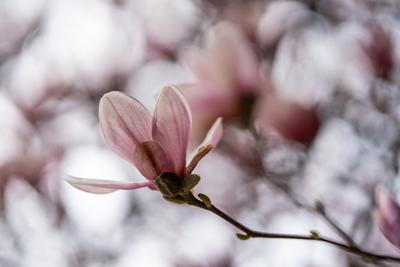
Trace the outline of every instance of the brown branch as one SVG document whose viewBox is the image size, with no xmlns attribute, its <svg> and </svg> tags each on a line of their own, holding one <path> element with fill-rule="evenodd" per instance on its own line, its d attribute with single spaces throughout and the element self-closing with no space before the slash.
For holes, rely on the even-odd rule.
<svg viewBox="0 0 400 267">
<path fill-rule="evenodd" d="M 289 193 L 280 186 L 273 183 L 269 178 L 270 174 L 263 168 L 264 175 L 270 183 L 272 185 L 281 192 L 286 195 L 287 198 L 296 206 L 304 209 L 312 213 L 319 215 L 326 223 L 332 227 L 343 240 L 349 245 L 353 247 L 357 247 L 357 245 L 350 235 L 349 235 L 329 216 L 326 212 L 322 203 L 317 201 L 315 206 L 312 206 L 302 203 Z M 252 135 L 257 142 L 261 142 L 263 139 L 254 128 L 250 128 L 249 130 Z M 258 157 L 262 158 L 262 150 L 258 147 L 257 153 Z"/>
<path fill-rule="evenodd" d="M 388 261 L 400 263 L 400 257 L 389 255 L 381 254 L 377 254 L 367 250 L 362 249 L 357 246 L 354 246 L 350 244 L 345 244 L 320 235 L 313 231 L 310 235 L 297 235 L 293 234 L 273 233 L 257 231 L 250 228 L 244 225 L 210 203 L 205 203 L 197 198 L 190 194 L 187 198 L 187 202 L 189 205 L 197 207 L 211 212 L 223 219 L 243 232 L 246 235 L 240 234 L 237 235 L 243 239 L 254 238 L 281 239 L 300 240 L 321 242 L 329 244 L 335 246 L 340 249 L 349 253 L 360 256 L 367 261 L 373 263 L 377 263 L 381 261 Z"/>
</svg>

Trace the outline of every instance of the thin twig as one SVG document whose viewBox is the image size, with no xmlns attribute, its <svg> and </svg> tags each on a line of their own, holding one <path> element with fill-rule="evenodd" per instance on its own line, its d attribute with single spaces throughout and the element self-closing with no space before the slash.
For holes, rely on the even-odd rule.
<svg viewBox="0 0 400 267">
<path fill-rule="evenodd" d="M 318 235 L 313 234 L 304 236 L 305 235 L 297 235 L 275 234 L 258 232 L 244 226 L 228 216 L 214 206 L 210 206 L 209 208 L 202 206 L 201 200 L 198 207 L 208 210 L 216 214 L 236 227 L 246 233 L 248 237 L 261 238 L 280 238 L 291 239 L 314 240 L 331 244 L 336 246 L 350 253 L 359 255 L 371 262 L 384 261 L 382 260 L 400 262 L 400 258 L 388 255 L 375 254 L 371 252 L 361 249 L 357 243 L 339 226 L 337 222 L 327 214 L 321 202 L 313 206 L 303 203 L 298 200 L 280 185 L 276 184 L 269 179 L 268 179 L 270 175 L 266 169 L 262 168 L 264 175 L 270 183 L 274 187 L 287 196 L 296 207 L 302 208 L 310 212 L 318 215 L 330 226 L 335 230 L 338 235 L 346 244 L 341 243 Z M 256 130 L 251 128 L 250 131 L 257 142 L 261 142 L 262 138 L 258 134 Z M 262 146 L 257 146 L 255 151 L 260 160 L 262 157 Z"/>
<path fill-rule="evenodd" d="M 254 230 L 244 225 L 210 203 L 206 204 L 192 195 L 191 193 L 187 200 L 188 204 L 211 212 L 215 214 L 246 234 L 245 237 L 248 238 L 256 238 L 279 239 L 304 240 L 309 241 L 317 241 L 329 244 L 337 247 L 340 249 L 352 254 L 355 254 L 372 263 L 377 263 L 380 261 L 388 261 L 400 263 L 400 257 L 392 256 L 393 255 L 378 254 L 362 249 L 357 246 L 354 246 L 342 243 L 320 235 L 315 233 L 308 235 L 301 235 L 289 234 L 275 233 L 263 232 Z"/>
<path fill-rule="evenodd" d="M 353 239 L 339 226 L 337 222 L 336 222 L 327 214 L 325 210 L 320 210 L 316 208 L 313 208 L 314 212 L 315 212 L 321 216 L 342 238 L 343 240 L 347 242 L 348 245 L 355 247 L 357 247 L 357 245 Z"/>
<path fill-rule="evenodd" d="M 357 245 L 350 235 L 349 235 L 329 216 L 323 208 L 322 209 L 315 206 L 311 206 L 304 203 L 302 203 L 289 193 L 280 186 L 270 182 L 274 187 L 287 196 L 290 201 L 296 206 L 304 209 L 312 213 L 319 215 L 326 223 L 332 227 L 343 240 L 349 245 L 353 247 L 357 247 Z M 254 128 L 250 128 L 251 133 L 257 142 L 261 142 L 262 138 Z M 259 146 L 257 146 L 257 153 L 258 157 L 262 158 L 262 152 Z M 269 174 L 263 167 L 264 177 L 268 178 Z M 265 180 L 270 181 L 270 179 Z"/>
<path fill-rule="evenodd" d="M 357 245 L 350 235 L 349 235 L 339 226 L 337 222 L 333 221 L 335 220 L 329 216 L 325 210 L 322 203 L 317 201 L 316 206 L 311 206 L 300 202 L 287 192 L 283 190 L 281 190 L 293 203 L 293 204 L 310 212 L 319 215 L 327 224 L 331 226 L 346 243 L 351 246 L 356 247 L 357 247 Z"/>
</svg>

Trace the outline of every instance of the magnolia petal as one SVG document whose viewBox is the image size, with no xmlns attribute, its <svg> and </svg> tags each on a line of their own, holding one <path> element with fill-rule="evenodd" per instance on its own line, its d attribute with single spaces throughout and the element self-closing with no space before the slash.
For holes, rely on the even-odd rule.
<svg viewBox="0 0 400 267">
<path fill-rule="evenodd" d="M 179 175 L 183 175 L 186 161 L 186 154 L 191 126 L 191 117 L 190 110 L 186 101 L 178 89 L 170 85 L 163 89 L 159 97 L 153 119 L 153 125 L 152 132 L 153 140 L 160 144 L 164 150 L 172 159 L 174 166 L 174 172 Z"/>
<path fill-rule="evenodd" d="M 154 189 L 154 183 L 150 181 L 140 182 L 126 182 L 106 180 L 94 179 L 80 178 L 72 176 L 67 176 L 64 180 L 76 188 L 83 191 L 96 194 L 105 194 L 110 193 L 117 190 L 131 190 L 145 187 L 149 187 L 150 189 Z"/>
<path fill-rule="evenodd" d="M 151 140 L 151 115 L 145 107 L 135 99 L 128 96 L 120 92 L 114 91 L 104 95 L 100 101 L 99 108 L 99 114 L 100 122 L 106 142 L 116 153 L 128 161 L 133 162 L 133 158 L 132 157 L 136 146 L 140 143 L 146 141 Z"/>
<path fill-rule="evenodd" d="M 211 145 L 206 145 L 208 146 L 203 146 L 199 148 L 190 161 L 185 170 L 185 175 L 190 175 L 197 165 L 199 161 L 213 149 L 213 146 Z"/>
<path fill-rule="evenodd" d="M 231 71 L 226 74 L 225 80 L 230 80 L 235 86 L 239 85 L 239 89 L 244 93 L 250 93 L 255 90 L 255 86 L 258 81 L 259 75 L 257 59 L 251 47 L 251 45 L 241 30 L 233 24 L 224 22 L 222 22 L 213 27 L 213 38 L 209 40 L 209 53 L 213 52 L 214 56 L 210 55 L 209 66 L 215 64 L 216 70 L 214 75 L 221 73 L 221 69 L 227 69 Z M 240 64 L 236 64 L 236 62 L 240 62 Z"/>
<path fill-rule="evenodd" d="M 207 84 L 203 83 L 198 83 L 194 84 L 182 84 L 177 87 L 184 96 L 187 101 L 188 102 L 193 113 L 195 115 L 201 114 L 202 116 L 214 118 L 218 116 L 231 116 L 237 112 L 237 93 L 233 90 L 220 90 L 217 88 Z"/>
<path fill-rule="evenodd" d="M 170 157 L 163 149 L 159 144 L 153 141 L 147 141 L 149 142 L 144 142 L 138 145 L 135 150 L 133 156 L 134 163 L 137 168 L 146 178 L 150 180 L 154 180 L 163 173 L 168 172 L 174 172 L 174 166 Z"/>
<path fill-rule="evenodd" d="M 197 150 L 204 146 L 211 145 L 214 147 L 216 147 L 220 141 L 223 135 L 222 117 L 218 117 L 211 127 L 208 132 L 205 138 L 202 143 L 201 143 L 197 149 Z"/>
<path fill-rule="evenodd" d="M 378 205 L 379 211 L 387 220 L 395 222 L 396 221 L 400 220 L 400 207 L 399 206 L 395 201 L 390 194 L 383 186 L 379 185 L 376 189 L 375 196 L 376 201 Z M 400 221 L 398 223 L 400 227 Z"/>
<path fill-rule="evenodd" d="M 220 116 L 214 123 L 208 132 L 205 138 L 202 143 L 198 146 L 191 158 L 190 162 L 187 167 L 185 172 L 186 174 L 190 174 L 194 169 L 197 166 L 198 162 L 214 148 L 217 146 L 221 139 L 223 135 L 223 133 L 222 118 Z"/>
<path fill-rule="evenodd" d="M 400 208 L 399 206 L 390 195 L 384 187 L 378 186 L 376 190 L 376 200 L 378 207 L 373 213 L 374 218 L 381 231 L 388 240 L 393 244 L 398 247 L 400 247 Z"/>
<path fill-rule="evenodd" d="M 206 42 L 204 49 L 193 49 L 189 50 L 186 57 L 189 65 L 198 79 L 203 84 L 212 85 L 220 90 L 235 91 L 232 89 L 238 89 L 244 94 L 250 93 L 254 91 L 259 80 L 259 75 L 257 59 L 248 41 L 240 30 L 232 24 L 224 22 L 219 23 L 208 31 L 205 37 Z"/>
</svg>

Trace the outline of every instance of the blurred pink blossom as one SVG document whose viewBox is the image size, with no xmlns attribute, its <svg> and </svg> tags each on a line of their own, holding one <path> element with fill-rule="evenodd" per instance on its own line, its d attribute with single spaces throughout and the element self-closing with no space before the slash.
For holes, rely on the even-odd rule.
<svg viewBox="0 0 400 267">
<path fill-rule="evenodd" d="M 277 133 L 281 136 L 292 141 L 298 142 L 303 144 L 308 145 L 315 139 L 320 124 L 315 107 L 305 107 L 295 102 L 285 98 L 272 91 L 268 91 L 263 96 L 257 105 L 255 113 L 255 118 L 257 127 L 262 134 L 268 134 L 271 130 Z"/>
<path fill-rule="evenodd" d="M 261 78 L 258 62 L 249 42 L 238 28 L 231 24 L 224 22 L 213 27 L 207 34 L 205 40 L 205 47 L 201 49 L 195 48 L 188 52 L 187 57 L 189 66 L 199 81 L 194 84 L 180 86 L 182 92 L 187 99 L 192 109 L 194 117 L 196 122 L 194 126 L 194 134 L 200 136 L 204 134 L 203 129 L 207 129 L 210 124 L 219 116 L 228 117 L 237 116 L 241 115 L 243 105 L 247 104 L 247 100 L 251 99 L 258 89 Z"/>
<path fill-rule="evenodd" d="M 394 66 L 394 44 L 392 35 L 384 26 L 379 24 L 375 22 L 370 22 L 365 25 L 368 31 L 368 36 L 363 40 L 361 40 L 360 45 L 364 52 L 371 66 L 373 72 L 377 77 L 382 78 L 389 78 L 393 70 Z"/>
<path fill-rule="evenodd" d="M 212 90 L 231 91 L 237 88 L 237 93 L 241 94 L 245 94 L 254 90 L 259 80 L 259 75 L 257 59 L 252 49 L 250 44 L 241 31 L 232 24 L 226 23 L 220 23 L 212 28 L 206 35 L 205 48 L 200 50 L 195 50 L 189 51 L 188 58 L 189 65 L 201 84 L 208 90 Z"/>
<path fill-rule="evenodd" d="M 186 168 L 186 155 L 192 121 L 191 114 L 187 103 L 179 91 L 174 86 L 167 86 L 162 90 L 157 103 L 155 112 L 153 116 L 140 102 L 120 92 L 111 92 L 104 95 L 100 102 L 99 111 L 100 121 L 105 139 L 108 144 L 116 153 L 136 166 L 136 167 L 148 181 L 141 182 L 125 182 L 69 177 L 65 178 L 69 183 L 80 190 L 98 194 L 109 193 L 119 189 L 127 190 L 147 187 L 153 190 L 160 189 L 156 183 L 156 178 L 166 173 L 170 173 L 182 179 L 186 175 L 191 174 L 198 161 L 217 145 L 222 135 L 222 119 L 217 119 L 204 141 L 199 147 Z"/>
<path fill-rule="evenodd" d="M 255 2 L 249 2 L 245 5 L 237 2 L 231 2 L 226 5 L 221 11 L 221 19 L 229 21 L 238 26 L 245 35 L 251 40 L 257 40 L 257 26 L 259 22 L 263 15 L 265 7 L 265 2 L 253 1 Z"/>
<path fill-rule="evenodd" d="M 384 236 L 393 244 L 398 247 L 400 247 L 400 207 L 386 189 L 380 186 L 376 190 L 376 195 L 377 209 L 373 213 L 374 218 Z"/>
<path fill-rule="evenodd" d="M 271 53 L 275 53 L 280 44 L 281 39 L 305 25 L 312 15 L 305 5 L 300 1 L 272 1 L 267 4 L 263 15 L 259 20 L 257 27 L 257 39 L 263 49 Z"/>
</svg>

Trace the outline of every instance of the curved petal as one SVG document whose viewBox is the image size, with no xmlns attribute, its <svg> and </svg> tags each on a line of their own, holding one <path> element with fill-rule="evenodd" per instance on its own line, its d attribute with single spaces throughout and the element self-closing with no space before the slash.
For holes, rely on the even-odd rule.
<svg viewBox="0 0 400 267">
<path fill-rule="evenodd" d="M 106 180 L 80 178 L 72 176 L 67 176 L 64 180 L 76 188 L 83 191 L 96 194 L 105 194 L 110 193 L 117 190 L 131 190 L 140 188 L 144 187 L 148 187 L 153 190 L 155 187 L 154 183 L 150 181 L 140 182 L 126 182 Z"/>
<path fill-rule="evenodd" d="M 208 30 L 205 39 L 205 47 L 202 49 L 189 49 L 186 57 L 190 67 L 201 83 L 221 90 L 225 90 L 235 94 L 234 89 L 239 89 L 244 94 L 251 93 L 256 89 L 256 85 L 259 81 L 259 76 L 258 65 L 256 56 L 253 52 L 251 45 L 239 28 L 230 23 L 222 22 L 214 26 Z"/>
<path fill-rule="evenodd" d="M 232 114 L 236 113 L 237 105 L 237 94 L 232 90 L 221 90 L 217 88 L 207 84 L 203 83 L 197 83 L 195 84 L 184 84 L 177 86 L 179 90 L 183 95 L 189 104 L 192 111 L 195 116 L 197 112 L 205 116 L 209 116 L 213 119 L 219 116 L 232 116 Z"/>
<path fill-rule="evenodd" d="M 159 144 L 153 141 L 147 141 L 149 142 L 144 142 L 138 145 L 135 150 L 133 156 L 134 163 L 137 168 L 146 178 L 150 180 L 154 180 L 160 175 L 165 172 L 174 172 L 174 166 L 170 157 L 163 149 Z"/>
<path fill-rule="evenodd" d="M 210 128 L 206 136 L 203 141 L 196 150 L 197 150 L 204 146 L 211 145 L 212 145 L 214 149 L 217 146 L 221 139 L 223 134 L 222 119 L 222 117 L 220 117 L 216 119 L 216 120 Z"/>
<path fill-rule="evenodd" d="M 186 154 L 191 126 L 191 117 L 190 110 L 186 101 L 177 88 L 169 85 L 163 89 L 159 97 L 153 119 L 153 123 L 152 134 L 153 140 L 159 143 L 167 154 L 171 157 L 174 165 L 174 172 L 179 175 L 183 175 L 186 162 Z"/>
<path fill-rule="evenodd" d="M 188 165 L 186 169 L 186 174 L 191 174 L 195 167 L 197 166 L 198 162 L 214 148 L 217 146 L 221 139 L 223 135 L 222 119 L 220 116 L 213 124 L 202 143 L 198 146 L 191 157 L 190 163 Z"/>
<path fill-rule="evenodd" d="M 151 140 L 151 115 L 147 109 L 140 103 L 136 100 L 120 92 L 114 91 L 104 95 L 100 101 L 99 108 L 99 114 L 100 122 L 106 142 L 116 153 L 128 161 L 133 162 L 133 154 L 136 146 L 140 143 L 146 141 Z"/>
<path fill-rule="evenodd" d="M 376 187 L 376 196 L 377 208 L 373 213 L 374 218 L 381 231 L 384 235 L 390 242 L 400 248 L 400 207 L 395 201 L 387 190 L 381 186 Z"/>
</svg>

